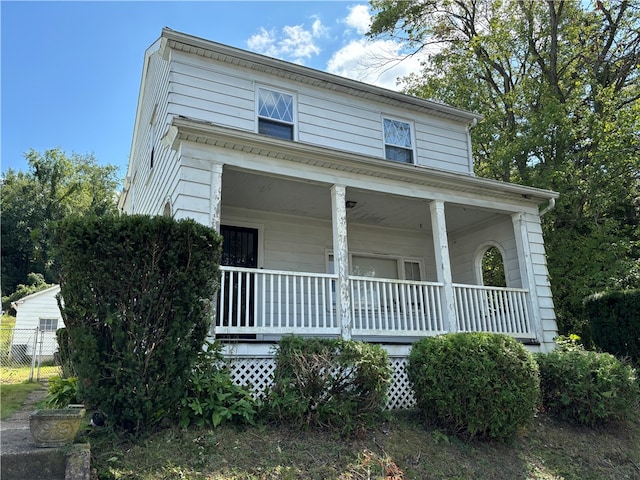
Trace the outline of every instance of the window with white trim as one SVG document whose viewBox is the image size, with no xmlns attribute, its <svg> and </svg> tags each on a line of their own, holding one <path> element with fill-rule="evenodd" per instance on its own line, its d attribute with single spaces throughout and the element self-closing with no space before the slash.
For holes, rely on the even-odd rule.
<svg viewBox="0 0 640 480">
<path fill-rule="evenodd" d="M 294 123 L 295 115 L 294 108 L 295 100 L 292 94 L 282 92 L 262 87 L 258 87 L 257 96 L 258 133 L 274 137 L 292 140 L 294 139 Z"/>
<path fill-rule="evenodd" d="M 42 331 L 56 331 L 57 329 L 58 319 L 52 318 L 40 318 L 39 321 L 39 330 Z"/>
<path fill-rule="evenodd" d="M 414 163 L 413 156 L 414 158 L 411 124 L 400 120 L 388 118 L 383 118 L 383 124 L 385 151 L 385 158 L 395 162 L 411 164 Z"/>
</svg>

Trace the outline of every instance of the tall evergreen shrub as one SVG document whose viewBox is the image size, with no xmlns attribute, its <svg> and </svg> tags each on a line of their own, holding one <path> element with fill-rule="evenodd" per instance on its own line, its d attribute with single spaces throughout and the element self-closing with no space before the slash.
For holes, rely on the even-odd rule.
<svg viewBox="0 0 640 480">
<path fill-rule="evenodd" d="M 597 348 L 620 357 L 628 357 L 636 363 L 640 362 L 640 290 L 629 290 L 625 291 L 615 291 L 597 294 L 589 297 L 584 301 L 585 311 L 589 319 L 593 343 Z"/>
<path fill-rule="evenodd" d="M 57 259 L 60 263 L 61 311 L 68 333 L 72 364 L 79 379 L 78 385 L 79 395 L 88 405 L 103 410 L 114 424 L 132 432 L 139 432 L 152 426 L 179 404 L 186 378 L 204 343 L 211 321 L 211 304 L 219 278 L 220 236 L 213 230 L 190 220 L 177 221 L 170 218 L 135 215 L 94 218 L 69 218 L 58 224 L 55 240 Z"/>
</svg>

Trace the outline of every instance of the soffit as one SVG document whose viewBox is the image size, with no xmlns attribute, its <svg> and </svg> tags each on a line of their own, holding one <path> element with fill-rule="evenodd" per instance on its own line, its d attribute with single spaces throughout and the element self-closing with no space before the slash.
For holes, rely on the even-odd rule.
<svg viewBox="0 0 640 480">
<path fill-rule="evenodd" d="M 251 132 L 227 128 L 207 122 L 180 117 L 173 119 L 172 126 L 164 141 L 176 150 L 180 141 L 187 141 L 266 157 L 315 166 L 320 168 L 370 177 L 401 182 L 405 184 L 462 193 L 469 195 L 494 198 L 539 205 L 559 196 L 556 192 L 513 184 L 420 166 L 399 164 L 381 159 L 359 155 L 353 153 L 268 137 Z"/>
</svg>

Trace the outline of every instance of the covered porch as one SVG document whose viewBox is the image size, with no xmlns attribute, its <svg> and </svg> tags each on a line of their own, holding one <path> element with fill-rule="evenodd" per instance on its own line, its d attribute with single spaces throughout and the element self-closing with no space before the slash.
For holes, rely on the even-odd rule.
<svg viewBox="0 0 640 480">
<path fill-rule="evenodd" d="M 482 331 L 508 334 L 534 347 L 544 340 L 541 309 L 550 308 L 539 304 L 536 289 L 536 267 L 532 262 L 532 237 L 542 240 L 537 213 L 525 199 L 519 206 L 463 191 L 443 194 L 439 188 L 419 189 L 393 182 L 345 185 L 280 174 L 270 174 L 229 165 L 217 165 L 214 185 L 219 185 L 211 222 L 224 236 L 221 283 L 216 305 L 214 335 L 221 339 L 239 339 L 250 342 L 272 342 L 284 335 L 325 336 L 359 339 L 387 344 L 410 344 L 421 337 L 460 331 Z M 485 285 L 482 273 L 482 257 L 489 247 L 499 250 L 505 277 L 503 286 Z"/>
</svg>

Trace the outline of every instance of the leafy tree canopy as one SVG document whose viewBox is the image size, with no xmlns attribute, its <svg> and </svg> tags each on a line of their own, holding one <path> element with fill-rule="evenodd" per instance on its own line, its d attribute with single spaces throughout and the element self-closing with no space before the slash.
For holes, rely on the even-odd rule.
<svg viewBox="0 0 640 480">
<path fill-rule="evenodd" d="M 0 207 L 2 211 L 1 226 L 2 295 L 5 296 L 16 291 L 19 284 L 30 285 L 28 278 L 29 273 L 41 274 L 45 283 L 57 283 L 51 252 L 52 225 L 71 213 L 103 215 L 116 212 L 116 191 L 119 181 L 117 177 L 118 169 L 113 165 L 99 165 L 92 155 L 67 154 L 58 148 L 41 152 L 31 150 L 25 155 L 29 166 L 28 172 L 8 170 L 4 173 L 0 186 Z"/>
<path fill-rule="evenodd" d="M 584 296 L 608 288 L 627 288 L 640 285 L 640 179 L 640 3 L 627 1 L 606 1 L 586 2 L 555 0 L 429 0 L 419 1 L 371 0 L 375 15 L 368 35 L 375 37 L 388 36 L 402 42 L 413 53 L 428 53 L 423 69 L 403 79 L 406 92 L 484 114 L 484 120 L 471 131 L 477 175 L 559 191 L 561 195 L 556 208 L 543 218 L 551 280 L 561 333 L 582 330 L 581 303 Z"/>
</svg>

